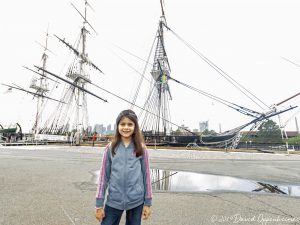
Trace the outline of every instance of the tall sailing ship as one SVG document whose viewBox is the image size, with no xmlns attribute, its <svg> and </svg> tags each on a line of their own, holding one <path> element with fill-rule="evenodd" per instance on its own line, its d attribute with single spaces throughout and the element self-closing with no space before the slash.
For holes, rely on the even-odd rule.
<svg viewBox="0 0 300 225">
<path fill-rule="evenodd" d="M 140 114 L 141 127 L 147 144 L 177 146 L 186 146 L 190 144 L 221 147 L 232 148 L 236 148 L 241 138 L 240 131 L 249 126 L 251 131 L 262 125 L 262 123 L 270 118 L 295 108 L 291 106 L 279 109 L 279 103 L 269 107 L 244 87 L 226 73 L 176 33 L 168 26 L 165 13 L 163 0 L 160 0 L 161 14 L 154 44 L 155 46 L 151 51 L 148 58 L 153 57 L 153 61 L 150 72 L 151 76 L 150 86 L 146 100 L 142 107 L 136 107 L 136 100 L 140 93 L 142 81 L 146 79 L 143 73 L 137 87 L 137 89 L 131 104 L 131 108 L 140 108 Z M 220 133 L 206 135 L 192 132 L 190 130 L 171 121 L 171 110 L 168 102 L 172 100 L 171 90 L 169 84 L 170 80 L 191 90 L 209 98 L 243 114 L 252 118 L 249 122 L 230 130 Z M 167 53 L 165 42 L 165 35 L 167 31 L 172 34 L 204 61 L 238 89 L 243 94 L 258 105 L 263 105 L 269 110 L 262 112 L 256 111 L 224 99 L 201 90 L 191 85 L 174 78 L 171 72 L 171 68 Z M 150 64 L 147 60 L 146 67 Z"/>
<path fill-rule="evenodd" d="M 127 100 L 107 90 L 101 89 L 130 104 L 133 109 L 140 111 L 139 115 L 139 119 L 145 139 L 148 144 L 179 146 L 185 146 L 192 142 L 198 145 L 225 147 L 235 148 L 239 142 L 240 138 L 240 131 L 248 126 L 252 131 L 265 121 L 270 118 L 295 108 L 295 107 L 278 108 L 279 104 L 276 104 L 271 107 L 264 104 L 264 103 L 197 50 L 174 31 L 167 24 L 163 0 L 160 0 L 161 14 L 158 25 L 153 49 L 150 53 L 148 58 L 153 58 L 152 64 L 147 61 L 146 67 L 151 66 L 150 73 L 150 87 L 146 98 L 143 105 L 139 106 L 136 102 L 141 90 L 141 85 L 145 78 L 144 73 L 137 85 L 137 89 L 132 100 Z M 88 86 L 91 85 L 100 87 L 93 83 L 90 77 L 90 72 L 103 73 L 102 71 L 88 56 L 86 45 L 88 34 L 96 31 L 87 19 L 87 11 L 90 6 L 87 0 L 84 0 L 85 4 L 84 13 L 82 13 L 72 4 L 74 8 L 83 20 L 78 40 L 73 45 L 64 38 L 57 35 L 54 35 L 58 42 L 71 51 L 73 58 L 67 69 L 64 78 L 57 75 L 47 68 L 48 52 L 48 31 L 42 57 L 42 65 L 32 68 L 24 67 L 35 74 L 30 85 L 30 90 L 14 85 L 7 85 L 8 87 L 20 90 L 31 94 L 36 97 L 37 105 L 35 120 L 32 128 L 32 132 L 36 139 L 47 139 L 65 135 L 71 131 L 81 134 L 88 131 L 88 110 L 87 95 L 91 95 L 103 102 L 108 101 L 89 91 Z M 210 135 L 206 135 L 192 132 L 187 128 L 172 121 L 170 116 L 174 113 L 170 107 L 170 101 L 176 101 L 172 96 L 172 91 L 169 84 L 171 81 L 201 95 L 205 96 L 238 112 L 252 118 L 249 122 L 230 130 Z M 171 66 L 173 62 L 169 61 L 167 52 L 165 36 L 169 33 L 173 35 L 205 62 L 231 83 L 252 101 L 258 104 L 263 104 L 269 110 L 262 112 L 256 111 L 224 99 L 201 90 L 183 81 L 176 79 L 171 70 Z M 60 84 L 64 84 L 64 89 L 60 98 L 56 99 L 51 96 L 49 84 L 50 82 L 55 85 Z M 55 102 L 56 107 L 48 117 L 44 118 L 44 110 L 48 101 Z"/>
<path fill-rule="evenodd" d="M 74 9 L 76 10 L 83 20 L 78 40 L 75 42 L 74 46 L 71 44 L 64 38 L 54 35 L 55 38 L 64 46 L 72 52 L 72 61 L 69 65 L 65 74 L 65 78 L 61 77 L 50 71 L 47 67 L 48 52 L 50 51 L 48 48 L 48 39 L 49 35 L 47 30 L 46 41 L 44 46 L 44 51 L 42 55 L 42 65 L 38 66 L 34 65 L 34 68 L 25 67 L 25 69 L 29 70 L 34 73 L 29 89 L 29 90 L 16 85 L 5 85 L 11 88 L 19 90 L 33 95 L 36 99 L 37 103 L 35 121 L 32 128 L 32 132 L 36 140 L 47 140 L 56 139 L 65 140 L 65 135 L 71 131 L 81 134 L 87 132 L 88 126 L 88 112 L 87 95 L 91 94 L 102 101 L 107 102 L 106 100 L 94 94 L 87 90 L 88 84 L 92 84 L 90 77 L 90 72 L 92 67 L 93 72 L 103 73 L 101 69 L 88 57 L 87 49 L 86 48 L 87 36 L 92 32 L 97 33 L 87 19 L 87 13 L 90 6 L 87 0 L 84 0 L 85 4 L 84 13 L 82 13 L 71 3 Z M 50 89 L 49 82 L 56 86 L 59 84 L 64 84 L 64 86 L 60 99 L 56 99 L 49 96 Z M 44 115 L 48 100 L 56 103 L 55 107 L 47 118 L 42 118 Z"/>
</svg>

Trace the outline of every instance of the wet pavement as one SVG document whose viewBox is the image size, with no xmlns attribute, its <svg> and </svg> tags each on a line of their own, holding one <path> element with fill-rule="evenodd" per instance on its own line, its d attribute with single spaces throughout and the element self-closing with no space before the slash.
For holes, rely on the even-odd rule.
<svg viewBox="0 0 300 225">
<path fill-rule="evenodd" d="M 142 224 L 149 225 L 168 225 L 185 224 L 189 225 L 212 224 L 300 224 L 300 200 L 299 196 L 300 176 L 300 155 L 285 155 L 246 153 L 236 153 L 159 150 L 150 150 L 154 194 L 153 196 L 152 217 Z M 21 146 L 17 147 L 0 147 L 0 225 L 12 225 L 16 224 L 29 225 L 99 224 L 94 217 L 95 173 L 100 167 L 103 148 L 57 146 Z M 275 193 L 268 191 L 275 187 Z"/>
<path fill-rule="evenodd" d="M 218 191 L 233 192 L 257 192 L 269 194 L 271 193 L 276 194 L 280 194 L 292 196 L 300 196 L 300 186 L 293 184 L 281 184 L 269 183 L 238 178 L 227 176 L 222 176 L 179 171 L 175 171 L 156 169 L 151 169 L 151 182 L 153 191 L 180 192 L 186 193 L 187 192 L 214 192 Z M 96 184 L 99 179 L 100 170 L 96 170 L 98 171 L 94 171 L 94 183 Z"/>
</svg>

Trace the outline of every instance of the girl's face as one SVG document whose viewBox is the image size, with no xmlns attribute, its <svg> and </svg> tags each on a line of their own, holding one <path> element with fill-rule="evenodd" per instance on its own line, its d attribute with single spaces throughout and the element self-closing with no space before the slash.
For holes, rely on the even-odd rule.
<svg viewBox="0 0 300 225">
<path fill-rule="evenodd" d="M 118 126 L 118 130 L 122 138 L 131 138 L 132 134 L 134 133 L 135 125 L 133 121 L 128 118 L 124 116 L 120 121 Z"/>
</svg>

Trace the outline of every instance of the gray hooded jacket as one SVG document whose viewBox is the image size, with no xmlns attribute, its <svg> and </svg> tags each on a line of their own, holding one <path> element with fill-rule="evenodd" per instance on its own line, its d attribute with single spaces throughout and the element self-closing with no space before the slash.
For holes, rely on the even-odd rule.
<svg viewBox="0 0 300 225">
<path fill-rule="evenodd" d="M 152 194 L 148 150 L 144 147 L 144 154 L 136 158 L 133 141 L 126 148 L 122 142 L 116 147 L 116 153 L 113 157 L 110 144 L 105 148 L 103 156 L 102 166 L 96 192 L 96 208 L 100 208 L 104 206 L 105 193 L 108 186 L 108 193 L 106 203 L 109 206 L 121 210 L 126 210 L 134 208 L 142 204 L 149 206 L 152 204 Z"/>
</svg>

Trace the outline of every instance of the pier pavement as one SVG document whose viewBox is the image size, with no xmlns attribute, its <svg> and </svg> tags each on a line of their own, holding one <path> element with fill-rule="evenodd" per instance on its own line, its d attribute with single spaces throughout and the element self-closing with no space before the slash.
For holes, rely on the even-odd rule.
<svg viewBox="0 0 300 225">
<path fill-rule="evenodd" d="M 16 146 L 14 147 L 0 147 L 0 225 L 68 225 L 99 224 L 94 217 L 95 171 L 100 169 L 103 148 L 95 147 L 43 146 Z M 143 221 L 142 225 L 179 225 L 242 224 L 276 224 L 280 225 L 291 224 L 300 224 L 300 198 L 283 195 L 219 191 L 189 193 L 156 191 L 153 195 L 152 217 L 148 220 Z M 151 168 L 156 168 L 177 171 L 186 171 L 209 174 L 230 176 L 259 181 L 300 185 L 300 155 L 275 154 L 259 153 L 217 152 L 182 150 L 150 150 Z M 123 218 L 121 224 L 125 224 Z"/>
</svg>

